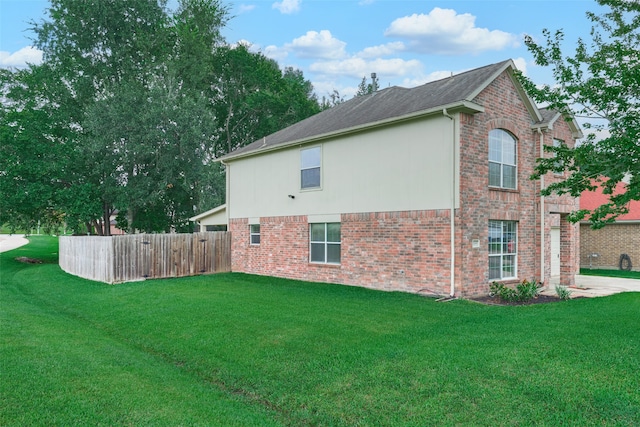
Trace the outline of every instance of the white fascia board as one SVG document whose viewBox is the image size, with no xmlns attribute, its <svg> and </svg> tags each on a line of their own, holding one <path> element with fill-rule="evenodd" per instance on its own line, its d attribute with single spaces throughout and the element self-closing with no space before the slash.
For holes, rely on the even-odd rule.
<svg viewBox="0 0 640 427">
<path fill-rule="evenodd" d="M 227 204 L 224 204 L 210 210 L 197 215 L 193 217 L 189 218 L 189 220 L 195 222 L 201 220 L 201 219 L 219 212 L 226 209 Z"/>
</svg>

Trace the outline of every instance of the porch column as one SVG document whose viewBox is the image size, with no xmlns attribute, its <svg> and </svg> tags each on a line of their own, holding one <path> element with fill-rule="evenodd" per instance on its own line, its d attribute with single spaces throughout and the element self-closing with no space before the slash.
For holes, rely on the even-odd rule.
<svg viewBox="0 0 640 427">
<path fill-rule="evenodd" d="M 575 276 L 579 271 L 579 224 L 573 224 L 568 221 L 566 213 L 560 216 L 560 284 L 564 286 L 575 286 Z"/>
</svg>

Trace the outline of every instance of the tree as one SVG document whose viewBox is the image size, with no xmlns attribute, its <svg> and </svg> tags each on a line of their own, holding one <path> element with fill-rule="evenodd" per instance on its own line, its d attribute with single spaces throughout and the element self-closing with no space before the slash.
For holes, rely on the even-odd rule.
<svg viewBox="0 0 640 427">
<path fill-rule="evenodd" d="M 358 89 L 355 95 L 356 97 L 366 95 L 373 93 L 377 91 L 379 87 L 378 80 L 376 73 L 371 73 L 371 77 L 372 81 L 371 83 L 367 83 L 366 77 L 363 77 L 358 87 Z"/>
<path fill-rule="evenodd" d="M 32 25 L 37 36 L 35 45 L 44 51 L 44 63 L 22 71 L 0 71 L 0 143 L 0 190 L 11 195 L 0 200 L 0 220 L 26 224 L 64 220 L 75 232 L 94 231 L 99 234 L 109 234 L 110 217 L 117 209 L 120 224 L 130 230 L 155 231 L 188 230 L 190 216 L 224 202 L 225 173 L 215 158 L 320 111 L 312 87 L 299 70 L 279 68 L 277 63 L 243 46 L 226 46 L 220 32 L 227 20 L 227 9 L 216 0 L 180 0 L 173 15 L 166 8 L 167 0 L 51 0 L 48 20 Z"/>
<path fill-rule="evenodd" d="M 321 110 L 325 110 L 333 107 L 344 102 L 344 97 L 340 95 L 338 90 L 334 89 L 331 94 L 330 93 L 328 97 L 323 95 L 320 105 Z"/>
<path fill-rule="evenodd" d="M 547 104 L 552 108 L 562 111 L 568 111 L 568 105 L 575 111 L 577 117 L 584 117 L 589 121 L 583 126 L 592 131 L 574 149 L 563 146 L 549 149 L 555 153 L 555 158 L 539 159 L 533 179 L 551 171 L 569 171 L 568 178 L 561 182 L 553 183 L 543 190 L 544 195 L 569 193 L 576 198 L 585 190 L 592 190 L 601 185 L 604 193 L 610 195 L 610 202 L 592 211 L 580 210 L 571 214 L 569 220 L 576 222 L 588 217 L 594 228 L 602 227 L 627 211 L 628 201 L 640 199 L 640 3 L 626 0 L 596 0 L 608 10 L 600 16 L 590 11 L 586 14 L 593 24 L 591 32 L 592 42 L 588 45 L 584 40 L 579 40 L 573 56 L 564 56 L 562 50 L 563 32 L 544 30 L 546 45 L 539 44 L 530 36 L 524 38 L 538 65 L 551 67 L 557 85 L 538 87 L 521 74 L 521 79 L 528 92 L 538 102 Z M 625 177 L 630 179 L 624 185 L 625 191 L 619 195 L 614 193 L 617 183 L 624 182 Z M 595 130 L 605 130 L 608 134 L 601 139 L 596 136 Z"/>
<path fill-rule="evenodd" d="M 60 84 L 50 78 L 52 71 L 45 66 L 32 67 L 27 69 L 14 71 L 0 69 L 0 97 L 3 101 L 0 110 L 0 203 L 0 223 L 7 223 L 13 228 L 33 229 L 39 223 L 47 232 L 57 229 L 63 223 L 65 210 L 61 208 L 62 201 L 61 192 L 66 191 L 74 171 L 75 160 L 74 151 L 65 145 L 73 133 L 69 126 L 69 118 L 63 115 L 69 110 L 54 110 L 43 108 L 49 95 L 60 90 Z M 88 210 L 96 207 L 84 205 Z"/>
<path fill-rule="evenodd" d="M 266 57 L 260 53 L 251 52 L 247 46 L 241 44 L 237 46 L 222 46 L 216 52 L 216 81 L 213 85 L 214 89 L 214 107 L 219 127 L 223 135 L 216 149 L 216 156 L 221 156 L 319 112 L 320 107 L 315 97 L 311 83 L 305 80 L 301 71 L 286 67 L 283 73 L 275 61 Z"/>
</svg>

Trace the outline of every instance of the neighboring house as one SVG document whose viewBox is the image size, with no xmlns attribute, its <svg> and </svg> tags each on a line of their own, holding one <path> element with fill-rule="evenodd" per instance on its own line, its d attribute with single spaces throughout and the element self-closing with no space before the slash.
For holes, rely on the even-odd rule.
<svg viewBox="0 0 640 427">
<path fill-rule="evenodd" d="M 222 205 L 220 206 L 190 218 L 189 219 L 197 224 L 200 232 L 227 230 L 228 219 L 226 213 L 226 205 Z"/>
<path fill-rule="evenodd" d="M 597 230 L 593 230 L 587 221 L 580 224 L 581 242 L 581 268 L 619 269 L 621 255 L 626 254 L 631 262 L 632 270 L 640 271 L 640 201 L 631 201 L 628 206 L 629 212 L 618 217 L 615 222 Z M 609 202 L 609 196 L 603 193 L 599 187 L 596 191 L 586 191 L 582 193 L 580 200 L 580 208 L 592 210 Z M 615 193 L 623 192 L 625 183 L 619 183 L 616 188 Z"/>
<path fill-rule="evenodd" d="M 117 227 L 117 223 L 116 219 L 118 214 L 118 210 L 115 210 L 110 216 L 110 235 L 123 235 L 127 233 L 123 230 Z"/>
<path fill-rule="evenodd" d="M 544 177 L 544 182 L 529 180 L 543 145 L 562 143 L 573 146 L 575 139 L 582 136 L 577 124 L 555 112 L 537 108 L 514 76 L 515 66 L 510 59 L 411 89 L 392 87 L 347 101 L 237 150 L 221 159 L 227 170 L 227 196 L 225 212 L 232 235 L 232 271 L 352 285 L 383 290 L 461 296 L 486 295 L 492 280 L 513 284 L 524 279 L 549 282 L 551 275 L 560 275 L 562 284 L 573 285 L 579 262 L 579 227 L 566 221 L 566 215 L 577 208 L 577 201 L 567 196 L 540 198 L 540 186 L 557 179 L 552 173 Z"/>
</svg>

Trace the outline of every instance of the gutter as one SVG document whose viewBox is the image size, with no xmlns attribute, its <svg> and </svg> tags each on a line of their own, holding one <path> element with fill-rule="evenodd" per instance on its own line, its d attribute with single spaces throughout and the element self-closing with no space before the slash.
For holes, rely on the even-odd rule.
<svg viewBox="0 0 640 427">
<path fill-rule="evenodd" d="M 545 224 L 545 198 L 541 193 L 540 198 L 540 222 L 541 226 L 540 249 L 540 279 L 543 283 L 545 279 L 545 260 L 546 256 L 545 245 L 545 235 L 546 231 Z M 540 127 L 538 127 L 537 131 L 539 135 L 540 153 L 540 158 L 544 158 L 544 135 Z M 544 175 L 541 175 L 540 180 L 540 190 L 544 189 Z"/>
<path fill-rule="evenodd" d="M 450 119 L 451 119 L 452 127 L 452 157 L 451 190 L 450 222 L 450 245 L 451 251 L 450 274 L 450 297 L 455 297 L 455 211 L 456 189 L 456 147 L 455 128 L 456 130 L 455 118 L 448 113 L 446 108 L 442 108 L 442 115 Z"/>
<path fill-rule="evenodd" d="M 230 166 L 224 160 L 220 160 L 221 165 L 225 166 L 225 182 L 226 186 L 225 191 L 225 202 L 227 213 L 227 231 L 231 230 L 230 229 L 230 217 L 231 219 L 230 210 L 231 205 L 229 204 L 230 198 Z"/>
</svg>

